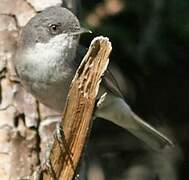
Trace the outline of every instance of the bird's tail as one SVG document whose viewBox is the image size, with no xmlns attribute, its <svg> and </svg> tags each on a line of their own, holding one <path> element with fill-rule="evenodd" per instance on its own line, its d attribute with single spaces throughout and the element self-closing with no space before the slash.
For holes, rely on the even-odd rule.
<svg viewBox="0 0 189 180">
<path fill-rule="evenodd" d="M 173 145 L 172 141 L 167 138 L 167 137 L 145 122 L 139 117 L 135 114 L 123 99 L 119 97 L 115 96 L 111 94 L 107 94 L 105 95 L 103 100 L 99 104 L 98 102 L 97 108 L 95 112 L 95 116 L 98 117 L 108 120 L 116 124 L 121 127 L 126 129 L 134 135 L 143 141 L 147 144 L 152 148 L 158 150 L 156 149 L 161 149 L 168 145 L 171 146 Z"/>
</svg>

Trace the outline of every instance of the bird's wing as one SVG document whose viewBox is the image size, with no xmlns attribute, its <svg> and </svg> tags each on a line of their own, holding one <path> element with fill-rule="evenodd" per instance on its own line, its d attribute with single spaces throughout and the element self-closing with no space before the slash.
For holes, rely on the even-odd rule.
<svg viewBox="0 0 189 180">
<path fill-rule="evenodd" d="M 172 145 L 173 143 L 165 136 L 147 123 L 135 114 L 124 100 L 124 99 L 118 84 L 116 80 L 112 74 L 109 70 L 107 70 L 104 75 L 102 81 L 99 92 L 98 97 L 102 95 L 103 91 L 109 93 L 106 95 L 105 100 L 101 102 L 101 103 L 96 109 L 94 115 L 110 121 L 119 126 L 126 129 L 134 135 L 140 139 L 153 148 L 157 149 L 161 149 L 167 145 Z M 76 63 L 78 65 L 85 54 L 87 50 L 87 49 L 81 46 L 78 49 Z"/>
<path fill-rule="evenodd" d="M 97 107 L 95 112 L 95 116 L 98 117 L 108 120 L 121 127 L 128 130 L 131 133 L 143 141 L 152 148 L 158 150 L 163 148 L 168 145 L 168 146 L 172 146 L 174 144 L 167 137 L 147 123 L 134 113 L 125 101 L 121 98 L 110 93 L 109 93 L 104 96 L 104 100 L 100 103 L 97 104 Z"/>
<path fill-rule="evenodd" d="M 107 90 L 113 94 L 124 99 L 124 97 L 118 84 L 118 83 L 113 75 L 109 69 L 107 69 L 102 79 L 102 86 L 106 87 L 106 91 Z"/>
<path fill-rule="evenodd" d="M 102 95 L 101 91 L 102 92 L 107 91 L 113 93 L 111 94 L 115 94 L 115 95 L 123 98 L 123 95 L 115 78 L 109 69 L 108 67 L 107 70 L 105 72 L 104 76 L 102 78 L 100 93 L 99 93 L 98 97 Z M 81 45 L 79 45 L 79 46 L 76 53 L 76 57 L 74 62 L 74 66 L 77 67 L 78 67 L 80 63 L 85 55 L 87 51 L 87 48 Z M 102 86 L 106 88 L 102 90 Z"/>
</svg>

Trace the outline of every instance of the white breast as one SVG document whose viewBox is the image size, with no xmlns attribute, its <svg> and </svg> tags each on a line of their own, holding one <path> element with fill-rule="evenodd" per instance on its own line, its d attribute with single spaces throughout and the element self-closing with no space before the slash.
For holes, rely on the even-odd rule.
<svg viewBox="0 0 189 180">
<path fill-rule="evenodd" d="M 43 103 L 47 105 L 56 110 L 60 110 L 61 111 L 64 105 L 65 99 L 67 95 L 69 86 L 75 72 L 73 68 L 72 64 L 75 57 L 77 45 L 77 40 L 74 40 L 72 36 L 65 35 L 64 33 L 60 35 L 56 36 L 47 43 L 38 43 L 32 48 L 27 49 L 20 55 L 18 57 L 15 64 L 17 70 L 20 77 L 23 82 L 24 86 L 36 97 Z"/>
</svg>

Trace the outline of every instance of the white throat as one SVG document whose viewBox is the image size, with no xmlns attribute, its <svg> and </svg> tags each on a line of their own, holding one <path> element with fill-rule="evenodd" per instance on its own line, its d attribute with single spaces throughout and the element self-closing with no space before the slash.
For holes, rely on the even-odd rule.
<svg viewBox="0 0 189 180">
<path fill-rule="evenodd" d="M 68 34 L 60 34 L 62 35 L 58 35 L 52 38 L 51 39 L 49 42 L 45 43 L 36 43 L 35 47 L 33 48 L 32 49 L 32 56 L 34 52 L 35 55 L 36 53 L 37 58 L 40 62 L 43 60 L 47 60 L 43 63 L 47 62 L 51 62 L 59 60 L 63 58 L 64 61 L 72 61 L 75 57 L 75 55 L 78 41 L 77 43 L 76 39 L 75 41 L 73 36 L 69 36 Z M 44 53 L 46 54 L 43 54 Z"/>
<path fill-rule="evenodd" d="M 42 102 L 47 105 L 57 110 L 62 110 L 64 103 L 69 87 L 69 85 L 75 73 L 75 70 L 73 65 L 76 54 L 77 46 L 78 42 L 78 38 L 64 34 L 53 37 L 48 43 L 38 43 L 33 47 L 25 50 L 17 56 L 15 64 L 17 71 L 19 75 L 22 80 L 23 84 L 28 90 L 30 92 L 35 96 Z"/>
<path fill-rule="evenodd" d="M 23 61 L 29 74 L 33 74 L 31 78 L 34 78 L 34 80 L 43 81 L 56 82 L 62 80 L 62 78 L 67 78 L 68 75 L 69 77 L 70 70 L 71 72 L 73 67 L 72 64 L 76 54 L 78 40 L 73 37 L 66 34 L 62 34 L 54 37 L 48 42 L 46 43 L 36 43 L 36 44 L 33 48 L 28 48 L 21 59 L 23 59 Z"/>
</svg>

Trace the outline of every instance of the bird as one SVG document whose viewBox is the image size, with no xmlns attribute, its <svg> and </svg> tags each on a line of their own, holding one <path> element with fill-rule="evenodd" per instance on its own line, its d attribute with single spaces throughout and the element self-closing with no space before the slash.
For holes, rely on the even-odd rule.
<svg viewBox="0 0 189 180">
<path fill-rule="evenodd" d="M 69 10 L 63 7 L 52 6 L 39 13 L 30 20 L 23 28 L 19 36 L 18 45 L 14 61 L 13 63 L 18 76 L 24 88 L 36 98 L 40 102 L 48 107 L 53 109 L 58 112 L 62 112 L 64 108 L 69 89 L 69 87 L 85 51 L 79 42 L 80 36 L 81 34 L 90 32 L 90 31 L 82 27 L 77 17 Z M 103 103 L 102 103 L 95 109 L 94 116 L 108 120 L 121 127 L 127 130 L 152 148 L 157 150 L 162 149 L 167 146 L 172 146 L 173 142 L 167 137 L 146 122 L 136 114 L 132 110 L 123 97 L 119 89 L 111 76 L 106 72 L 101 83 L 99 92 L 106 92 L 106 97 Z"/>
</svg>

